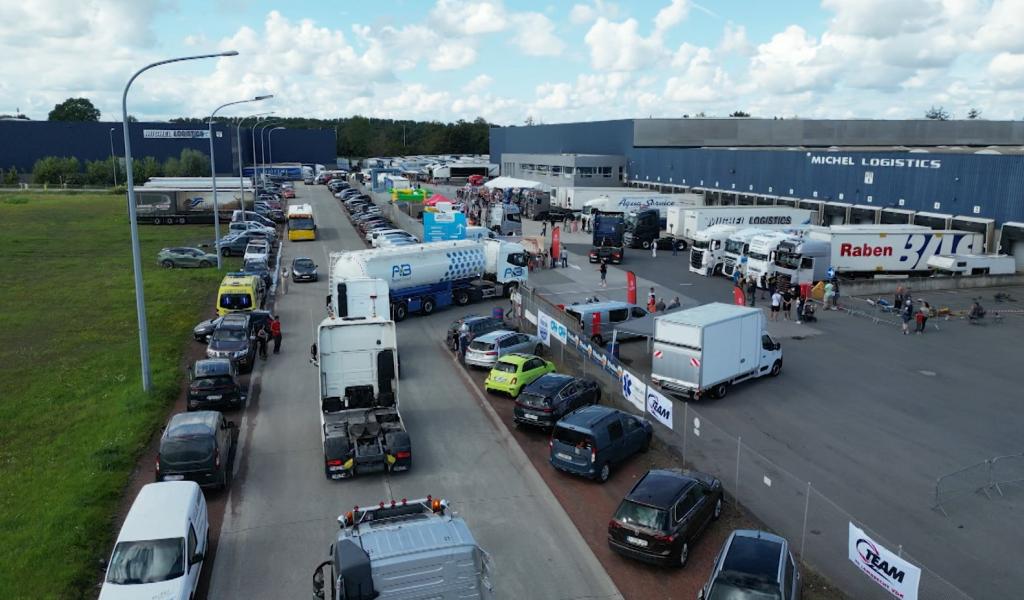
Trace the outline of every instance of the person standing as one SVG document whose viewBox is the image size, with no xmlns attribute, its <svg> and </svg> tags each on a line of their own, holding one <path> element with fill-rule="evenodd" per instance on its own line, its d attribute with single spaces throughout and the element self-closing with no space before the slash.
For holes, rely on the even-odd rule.
<svg viewBox="0 0 1024 600">
<path fill-rule="evenodd" d="M 801 325 L 803 315 L 805 298 L 801 295 L 798 294 L 796 304 L 796 323 Z"/>
<path fill-rule="evenodd" d="M 278 354 L 280 349 L 282 337 L 281 324 L 279 315 L 274 315 L 270 323 L 270 334 L 274 344 L 273 351 L 274 354 Z"/>
<path fill-rule="evenodd" d="M 599 269 L 600 275 L 600 286 L 603 288 L 607 288 L 606 275 L 607 277 L 607 261 L 603 258 L 600 263 Z"/>
<path fill-rule="evenodd" d="M 782 300 L 783 302 L 782 294 L 776 289 L 772 294 L 770 301 L 771 304 L 770 309 L 770 320 L 774 321 L 778 321 L 778 315 L 781 310 Z"/>
<path fill-rule="evenodd" d="M 656 258 L 657 256 L 657 245 L 656 240 L 651 242 L 651 250 L 652 258 Z"/>
<path fill-rule="evenodd" d="M 915 334 L 919 335 L 923 333 L 924 328 L 925 318 L 923 310 L 923 306 L 915 312 L 914 317 L 916 325 L 915 328 Z"/>
<path fill-rule="evenodd" d="M 266 361 L 267 357 L 267 345 L 270 336 L 265 324 L 261 324 L 256 335 L 257 347 L 260 358 Z"/>
<path fill-rule="evenodd" d="M 754 307 L 756 304 L 755 299 L 756 301 L 757 286 L 755 277 L 752 275 L 747 278 L 747 299 L 749 306 Z"/>
<path fill-rule="evenodd" d="M 647 307 L 647 311 L 650 313 L 656 312 L 657 301 L 654 288 L 651 286 L 648 298 Z"/>
<path fill-rule="evenodd" d="M 465 357 L 470 342 L 468 329 L 464 326 L 462 326 L 459 332 L 458 341 L 459 361 L 463 364 L 465 364 Z"/>
<path fill-rule="evenodd" d="M 828 281 L 824 287 L 824 310 L 831 310 L 833 306 L 834 296 L 834 287 L 831 281 Z"/>
<path fill-rule="evenodd" d="M 903 305 L 900 310 L 900 315 L 902 323 L 902 331 L 903 335 L 909 335 L 909 323 L 912 317 L 913 310 L 911 299 L 905 299 Z"/>
<path fill-rule="evenodd" d="M 675 308 L 678 308 L 682 305 L 678 296 L 675 296 L 671 302 L 670 302 L 666 308 L 666 310 L 671 310 Z"/>
<path fill-rule="evenodd" d="M 547 232 L 547 221 L 542 221 L 542 225 L 541 236 L 546 236 Z"/>
<path fill-rule="evenodd" d="M 663 312 L 667 309 L 666 305 L 663 300 L 664 299 L 659 299 L 656 304 L 655 307 L 657 312 Z"/>
<path fill-rule="evenodd" d="M 678 244 L 675 240 L 671 240 L 671 244 L 672 256 L 677 256 L 678 252 Z"/>
<path fill-rule="evenodd" d="M 568 266 L 566 249 L 564 243 L 560 243 L 560 255 L 559 253 L 562 268 L 567 268 Z"/>
<path fill-rule="evenodd" d="M 791 314 L 793 294 L 793 288 L 792 287 L 787 287 L 782 296 L 782 312 L 785 320 L 791 320 Z"/>
<path fill-rule="evenodd" d="M 836 277 L 832 279 L 833 289 L 833 293 L 832 310 L 839 310 L 840 288 L 839 279 Z"/>
<path fill-rule="evenodd" d="M 894 297 L 893 309 L 897 311 L 901 311 L 905 299 L 905 295 L 903 286 L 897 286 Z"/>
</svg>

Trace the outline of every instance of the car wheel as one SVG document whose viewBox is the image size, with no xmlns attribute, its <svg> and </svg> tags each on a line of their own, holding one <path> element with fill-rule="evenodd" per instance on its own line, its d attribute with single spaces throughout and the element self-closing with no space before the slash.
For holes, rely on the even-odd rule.
<svg viewBox="0 0 1024 600">
<path fill-rule="evenodd" d="M 423 315 L 429 315 L 434 312 L 435 304 L 433 298 L 427 297 L 422 300 L 421 305 L 421 311 Z"/>
<path fill-rule="evenodd" d="M 229 257 L 231 254 L 231 252 L 229 248 L 222 248 L 221 253 L 221 255 L 225 257 Z"/>
<path fill-rule="evenodd" d="M 207 268 L 211 267 L 211 263 L 208 261 L 204 260 L 199 263 L 199 267 L 203 268 Z"/>
<path fill-rule="evenodd" d="M 597 480 L 602 483 L 606 483 L 610 476 L 610 465 L 606 461 L 602 466 L 597 476 Z"/>
<path fill-rule="evenodd" d="M 468 304 L 470 299 L 468 292 L 464 290 L 458 290 L 453 294 L 453 299 L 456 305 L 460 306 L 464 306 Z"/>
<path fill-rule="evenodd" d="M 676 563 L 679 568 L 685 567 L 688 561 L 689 553 L 688 543 L 684 542 L 683 543 L 679 550 Z"/>
<path fill-rule="evenodd" d="M 722 383 L 719 384 L 712 389 L 711 396 L 716 399 L 720 399 L 725 397 L 728 392 L 728 383 Z"/>
<path fill-rule="evenodd" d="M 403 321 L 408 315 L 408 309 L 406 303 L 398 303 L 393 306 L 393 310 L 394 320 L 397 322 Z"/>
<path fill-rule="evenodd" d="M 170 269 L 175 267 L 173 261 L 169 260 L 165 260 L 161 262 L 162 267 Z"/>
<path fill-rule="evenodd" d="M 769 374 L 773 377 L 777 377 L 781 373 L 782 363 L 781 359 L 774 362 L 774 363 Z"/>
<path fill-rule="evenodd" d="M 713 512 L 712 519 L 717 521 L 721 517 L 722 509 L 722 500 L 720 496 L 716 501 Z"/>
</svg>

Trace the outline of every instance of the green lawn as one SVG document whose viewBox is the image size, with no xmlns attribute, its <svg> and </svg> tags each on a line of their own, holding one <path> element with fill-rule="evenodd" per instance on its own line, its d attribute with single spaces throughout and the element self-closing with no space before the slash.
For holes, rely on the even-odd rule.
<svg viewBox="0 0 1024 600">
<path fill-rule="evenodd" d="M 122 196 L 95 194 L 65 195 L 0 193 L 0 510 L 0 598 L 87 598 L 99 573 L 96 560 L 103 558 L 115 532 L 111 521 L 136 458 L 153 431 L 164 421 L 182 380 L 181 360 L 195 322 L 212 314 L 216 288 L 221 276 L 215 269 L 163 270 L 155 262 L 156 253 L 164 246 L 193 244 L 212 239 L 212 226 L 140 226 L 154 391 L 148 395 L 142 392 L 126 203 Z"/>
</svg>

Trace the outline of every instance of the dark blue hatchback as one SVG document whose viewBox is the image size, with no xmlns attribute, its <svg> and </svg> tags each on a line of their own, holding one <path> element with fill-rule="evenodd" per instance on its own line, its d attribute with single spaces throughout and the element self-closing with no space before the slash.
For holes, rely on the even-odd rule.
<svg viewBox="0 0 1024 600">
<path fill-rule="evenodd" d="M 552 431 L 549 460 L 552 466 L 566 472 L 591 478 L 603 482 L 609 478 L 612 466 L 638 452 L 644 452 L 649 448 L 652 436 L 652 428 L 649 422 L 626 412 L 602 405 L 592 405 L 578 409 L 559 420 Z"/>
</svg>

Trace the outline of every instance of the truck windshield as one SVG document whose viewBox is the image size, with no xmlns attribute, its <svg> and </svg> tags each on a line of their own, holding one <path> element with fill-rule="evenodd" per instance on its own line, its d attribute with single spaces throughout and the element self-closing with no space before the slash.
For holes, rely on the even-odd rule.
<svg viewBox="0 0 1024 600">
<path fill-rule="evenodd" d="M 624 219 L 625 229 L 631 231 L 635 228 L 638 220 L 636 214 L 627 214 Z"/>
<path fill-rule="evenodd" d="M 801 258 L 800 254 L 780 251 L 777 254 L 775 263 L 779 266 L 790 269 L 799 269 Z"/>
<path fill-rule="evenodd" d="M 740 255 L 744 254 L 746 246 L 744 242 L 737 240 L 733 240 L 731 239 L 726 241 L 725 247 L 725 251 L 731 254 Z"/>
<path fill-rule="evenodd" d="M 692 243 L 693 248 L 702 249 L 707 249 L 710 245 L 710 241 L 696 240 Z"/>
<path fill-rule="evenodd" d="M 527 266 L 527 258 L 525 252 L 521 252 L 517 253 L 513 253 L 508 255 L 507 262 L 512 265 L 517 266 L 523 267 Z"/>
<path fill-rule="evenodd" d="M 124 585 L 154 583 L 175 579 L 184 575 L 184 538 L 168 538 L 152 540 L 120 542 L 115 546 L 107 573 L 106 581 L 113 584 Z"/>
<path fill-rule="evenodd" d="M 768 258 L 767 254 L 751 251 L 748 253 L 749 259 L 755 260 L 766 261 Z"/>
<path fill-rule="evenodd" d="M 512 222 L 521 222 L 521 215 L 518 213 L 514 213 L 510 214 L 506 214 L 505 217 L 506 220 Z"/>
</svg>

